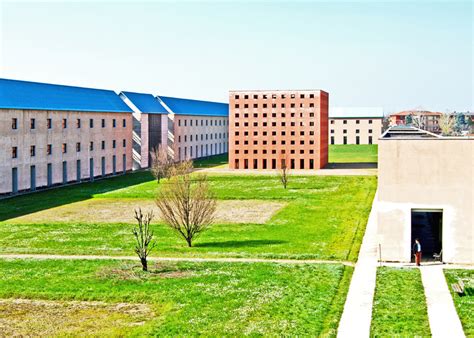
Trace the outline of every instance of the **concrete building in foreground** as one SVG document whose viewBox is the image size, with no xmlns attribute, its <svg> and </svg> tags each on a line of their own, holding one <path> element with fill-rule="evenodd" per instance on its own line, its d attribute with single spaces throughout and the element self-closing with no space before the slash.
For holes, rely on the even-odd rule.
<svg viewBox="0 0 474 338">
<path fill-rule="evenodd" d="M 379 139 L 378 156 L 378 235 L 383 261 L 392 261 L 409 262 L 413 259 L 412 248 L 415 237 L 420 239 L 424 258 L 432 259 L 433 254 L 442 252 L 442 261 L 450 263 L 474 263 L 474 138 L 444 138 L 419 129 L 407 127 L 392 127 Z"/>
<path fill-rule="evenodd" d="M 228 143 L 229 113 L 227 104 L 214 102 L 178 98 L 162 96 L 158 96 L 157 98 L 169 114 L 169 124 L 168 129 L 171 136 L 170 146 L 174 153 L 175 160 L 178 161 L 188 159 L 193 159 L 227 153 L 228 151 Z"/>
<path fill-rule="evenodd" d="M 86 180 L 122 173 L 132 168 L 131 150 L 132 128 L 132 111 L 113 91 L 58 85 L 12 80 L 0 79 L 0 195 L 5 195 Z"/>
<path fill-rule="evenodd" d="M 230 136 L 229 166 L 233 169 L 278 169 L 284 166 L 294 169 L 318 169 L 324 167 L 328 161 L 328 104 L 329 94 L 321 90 L 289 90 L 287 91 L 231 91 L 229 95 L 230 126 L 229 130 Z"/>
<path fill-rule="evenodd" d="M 153 151 L 161 146 L 168 147 L 171 141 L 171 136 L 168 129 L 168 113 L 159 100 L 150 94 L 138 93 L 124 91 L 119 94 L 124 101 L 133 111 L 133 136 L 132 140 L 133 148 L 133 170 L 148 168 L 151 164 L 151 155 Z"/>
<path fill-rule="evenodd" d="M 329 140 L 330 144 L 378 144 L 378 139 L 382 135 L 383 108 L 379 107 L 329 107 Z"/>
</svg>

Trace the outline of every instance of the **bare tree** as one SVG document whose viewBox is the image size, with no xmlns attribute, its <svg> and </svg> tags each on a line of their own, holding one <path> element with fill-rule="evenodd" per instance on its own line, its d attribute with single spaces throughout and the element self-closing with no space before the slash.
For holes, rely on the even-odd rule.
<svg viewBox="0 0 474 338">
<path fill-rule="evenodd" d="M 290 172 L 290 170 L 288 166 L 288 158 L 287 156 L 281 159 L 281 167 L 278 171 L 278 173 L 279 179 L 285 189 L 287 188 L 289 180 Z"/>
<path fill-rule="evenodd" d="M 423 115 L 419 112 L 416 112 L 410 115 L 412 120 L 411 124 L 413 124 L 416 128 L 423 129 L 425 128 L 425 123 Z"/>
<path fill-rule="evenodd" d="M 216 208 L 216 200 L 210 189 L 205 175 L 192 175 L 188 172 L 183 174 L 174 176 L 162 186 L 157 196 L 156 203 L 161 213 L 161 218 L 169 227 L 175 231 L 185 239 L 190 248 L 194 239 L 211 225 L 214 220 Z"/>
<path fill-rule="evenodd" d="M 150 228 L 150 224 L 154 216 L 152 211 L 147 212 L 144 216 L 140 207 L 137 211 L 135 208 L 135 218 L 139 224 L 133 228 L 133 233 L 136 240 L 135 251 L 139 258 L 142 265 L 143 271 L 148 271 L 147 258 L 152 249 L 155 247 L 156 243 L 153 239 L 153 232 Z"/>
<path fill-rule="evenodd" d="M 452 115 L 453 114 L 448 113 L 444 113 L 440 116 L 439 121 L 439 126 L 441 130 L 441 134 L 444 136 L 448 136 L 453 135 L 454 132 L 455 120 Z"/>
<path fill-rule="evenodd" d="M 384 115 L 383 119 L 382 120 L 382 132 L 385 132 L 390 126 L 390 116 L 388 115 Z"/>
<path fill-rule="evenodd" d="M 182 175 L 186 175 L 191 173 L 193 169 L 193 161 L 189 159 L 180 162 L 174 163 L 170 168 L 168 174 L 168 178 L 169 178 Z"/>
<path fill-rule="evenodd" d="M 165 146 L 159 144 L 158 148 L 153 148 L 151 155 L 152 159 L 152 163 L 151 170 L 153 174 L 159 183 L 161 179 L 170 177 L 170 172 L 174 165 L 173 159 L 168 152 Z"/>
</svg>

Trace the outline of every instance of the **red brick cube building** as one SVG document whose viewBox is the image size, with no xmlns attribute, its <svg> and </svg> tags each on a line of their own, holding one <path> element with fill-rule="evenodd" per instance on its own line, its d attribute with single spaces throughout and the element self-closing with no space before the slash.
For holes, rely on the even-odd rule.
<svg viewBox="0 0 474 338">
<path fill-rule="evenodd" d="M 328 93 L 321 90 L 286 90 L 284 91 L 230 91 L 229 98 L 229 163 L 231 169 L 279 169 L 283 166 L 293 169 L 319 169 L 325 166 L 328 161 Z"/>
</svg>

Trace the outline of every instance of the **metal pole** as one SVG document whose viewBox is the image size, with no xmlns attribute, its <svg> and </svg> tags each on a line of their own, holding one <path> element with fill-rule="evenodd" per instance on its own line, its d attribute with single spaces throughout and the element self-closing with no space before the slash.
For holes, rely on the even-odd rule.
<svg viewBox="0 0 474 338">
<path fill-rule="evenodd" d="M 379 258 L 380 268 L 382 265 L 382 260 L 381 256 L 382 258 L 381 251 L 381 245 L 379 242 Z"/>
</svg>

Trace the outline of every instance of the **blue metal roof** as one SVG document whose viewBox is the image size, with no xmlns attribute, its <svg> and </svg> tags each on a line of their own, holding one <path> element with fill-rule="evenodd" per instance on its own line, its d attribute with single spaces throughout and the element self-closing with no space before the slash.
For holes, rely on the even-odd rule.
<svg viewBox="0 0 474 338">
<path fill-rule="evenodd" d="M 118 112 L 131 113 L 132 111 L 114 91 L 61 85 L 32 82 L 7 79 L 0 79 L 0 109 L 19 109 L 42 110 L 71 111 L 98 112 Z"/>
<path fill-rule="evenodd" d="M 126 91 L 122 91 L 120 95 L 123 95 L 130 100 L 132 104 L 136 107 L 143 113 L 151 113 L 160 114 L 164 113 L 167 114 L 166 110 L 157 99 L 153 95 L 149 94 L 130 92 Z"/>
<path fill-rule="evenodd" d="M 188 115 L 211 116 L 229 116 L 228 104 L 215 102 L 186 99 L 170 97 L 162 96 L 157 96 L 174 114 L 181 115 Z"/>
</svg>

